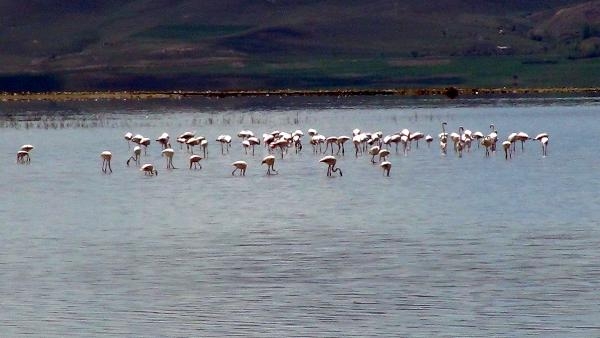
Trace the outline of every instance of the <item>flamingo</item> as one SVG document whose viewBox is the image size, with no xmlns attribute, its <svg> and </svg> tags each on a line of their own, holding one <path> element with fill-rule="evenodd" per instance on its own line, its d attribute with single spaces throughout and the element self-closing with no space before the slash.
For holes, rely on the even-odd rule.
<svg viewBox="0 0 600 338">
<path fill-rule="evenodd" d="M 183 149 L 183 144 L 186 144 L 186 141 L 195 136 L 195 133 L 193 132 L 187 131 L 178 136 L 177 141 L 179 144 L 180 142 L 180 148 Z M 187 146 L 186 147 L 189 151 L 189 146 Z"/>
<path fill-rule="evenodd" d="M 496 146 L 498 134 L 498 132 L 496 129 L 494 124 L 492 122 L 490 125 L 490 129 L 492 129 L 492 133 L 491 131 L 490 134 L 487 135 L 492 139 L 491 151 L 494 152 L 496 151 Z"/>
<path fill-rule="evenodd" d="M 548 133 L 540 133 L 533 139 L 540 141 L 540 143 L 542 147 L 542 154 L 544 157 L 547 156 L 547 149 L 549 140 L 549 136 Z"/>
<path fill-rule="evenodd" d="M 362 137 L 360 134 L 358 135 L 353 136 L 352 141 L 353 144 L 355 148 L 355 157 L 358 158 L 358 154 L 362 149 L 360 145 L 361 145 L 362 141 Z"/>
<path fill-rule="evenodd" d="M 16 159 L 18 164 L 20 163 L 21 164 L 30 163 L 30 159 L 29 152 L 23 150 L 19 150 L 17 153 Z"/>
<path fill-rule="evenodd" d="M 204 139 L 202 139 L 200 143 L 200 147 L 202 148 L 203 152 L 203 156 L 206 157 L 207 157 L 208 150 L 207 149 L 208 144 L 208 140 Z"/>
<path fill-rule="evenodd" d="M 418 132 L 414 132 L 409 135 L 409 138 L 411 142 L 414 140 L 416 141 L 416 147 L 418 150 L 418 141 L 424 137 L 426 136 L 422 133 L 417 131 Z"/>
<path fill-rule="evenodd" d="M 244 148 L 246 156 L 248 153 L 248 149 L 250 146 L 250 142 L 247 140 L 243 140 L 242 143 L 243 148 Z"/>
<path fill-rule="evenodd" d="M 127 166 L 129 166 L 131 160 L 134 160 L 135 163 L 139 165 L 139 163 L 141 152 L 141 147 L 139 146 L 135 146 L 134 149 L 134 155 L 129 158 L 126 163 L 127 163 Z"/>
<path fill-rule="evenodd" d="M 257 137 L 253 136 L 251 136 L 246 140 L 249 144 L 249 145 L 252 149 L 252 156 L 254 156 L 255 152 L 255 147 L 256 145 L 260 145 L 260 141 Z"/>
<path fill-rule="evenodd" d="M 132 136 L 130 140 L 130 141 L 139 145 L 141 141 L 144 137 L 144 136 L 140 134 L 135 134 L 137 135 Z"/>
<path fill-rule="evenodd" d="M 144 175 L 150 175 L 148 176 L 158 175 L 158 171 L 155 168 L 153 164 L 144 164 L 139 170 L 144 172 Z"/>
<path fill-rule="evenodd" d="M 239 137 L 243 139 L 247 139 L 247 138 L 255 136 L 254 135 L 254 133 L 252 131 L 248 130 L 242 130 L 236 135 Z"/>
<path fill-rule="evenodd" d="M 112 153 L 109 151 L 102 151 L 100 155 L 103 161 L 102 166 L 102 170 L 105 174 L 106 173 L 108 168 L 112 174 L 111 161 L 112 157 Z"/>
<path fill-rule="evenodd" d="M 466 129 L 465 131 L 464 129 L 462 136 L 461 135 L 461 140 L 466 148 L 468 152 L 470 152 L 471 144 L 473 139 L 472 135 L 472 131 L 468 129 Z"/>
<path fill-rule="evenodd" d="M 297 154 L 302 150 L 301 135 L 293 135 L 293 136 L 292 140 L 294 145 L 296 154 Z"/>
<path fill-rule="evenodd" d="M 162 156 L 166 157 L 167 166 L 165 167 L 168 169 L 176 169 L 173 164 L 173 157 L 175 152 L 174 151 L 171 147 L 170 149 L 170 143 L 168 148 L 165 149 L 161 152 Z"/>
<path fill-rule="evenodd" d="M 265 133 L 261 136 L 263 136 L 263 142 L 265 146 L 265 147 L 269 148 L 269 145 L 273 142 L 275 141 L 275 136 L 271 134 Z"/>
<path fill-rule="evenodd" d="M 426 142 L 428 147 L 429 148 L 432 141 L 433 141 L 433 137 L 431 135 L 427 134 L 425 137 Z"/>
<path fill-rule="evenodd" d="M 269 156 L 264 157 L 261 163 L 261 165 L 263 164 L 267 164 L 267 175 L 270 175 L 272 169 L 277 175 L 278 173 L 278 171 L 274 169 L 275 157 L 276 156 L 271 155 L 267 155 Z"/>
<path fill-rule="evenodd" d="M 128 133 L 125 133 L 124 138 L 127 142 L 128 146 L 128 149 L 130 149 L 130 146 L 131 140 L 133 136 L 134 135 L 130 132 L 126 132 Z"/>
<path fill-rule="evenodd" d="M 401 135 L 400 136 L 400 141 L 403 145 L 403 152 L 404 156 L 407 156 L 410 149 L 410 141 L 409 136 L 403 134 Z"/>
<path fill-rule="evenodd" d="M 311 140 L 310 142 L 313 146 L 314 153 L 316 154 L 317 152 L 322 153 L 322 145 L 326 140 L 325 136 L 318 134 L 311 136 Z"/>
<path fill-rule="evenodd" d="M 395 148 L 397 154 L 398 152 L 398 145 L 402 140 L 402 135 L 398 134 L 394 134 L 390 136 L 389 142 L 391 143 L 395 143 Z"/>
<path fill-rule="evenodd" d="M 490 149 L 493 144 L 493 140 L 492 139 L 489 135 L 484 137 L 483 138 L 480 143 L 485 147 L 485 156 L 488 157 L 490 156 Z"/>
<path fill-rule="evenodd" d="M 160 143 L 163 149 L 166 149 L 170 147 L 168 147 L 169 139 L 169 135 L 165 132 L 164 132 L 155 140 Z"/>
<path fill-rule="evenodd" d="M 25 144 L 20 147 L 20 150 L 24 151 L 29 152 L 34 149 L 34 146 L 30 144 Z"/>
<path fill-rule="evenodd" d="M 281 152 L 281 156 L 282 160 L 284 158 L 284 154 L 289 144 L 289 143 L 286 139 L 282 138 L 279 139 L 271 143 L 270 147 L 272 148 L 279 147 L 279 148 Z"/>
<path fill-rule="evenodd" d="M 522 132 L 518 132 L 516 136 L 516 141 L 520 141 L 522 146 L 522 151 L 524 151 L 524 142 L 530 139 L 529 135 L 527 133 L 520 131 Z"/>
<path fill-rule="evenodd" d="M 148 154 L 147 153 L 147 148 L 150 144 L 151 140 L 149 138 L 145 137 L 144 137 L 140 140 L 139 144 L 144 146 L 144 155 Z"/>
<path fill-rule="evenodd" d="M 344 135 L 337 137 L 338 150 L 337 154 L 339 154 L 341 147 L 342 155 L 343 156 L 345 154 L 344 143 L 350 140 L 350 137 Z"/>
<path fill-rule="evenodd" d="M 451 136 L 453 140 L 455 148 L 455 149 L 458 153 L 459 157 L 461 158 L 465 146 L 465 142 L 463 140 L 464 127 L 460 126 L 459 125 L 458 134 L 458 139 L 452 136 L 457 134 L 453 133 L 452 132 Z"/>
<path fill-rule="evenodd" d="M 21 146 L 19 151 L 17 153 L 17 163 L 27 163 L 29 164 L 31 160 L 29 152 L 30 153 L 34 148 L 34 146 L 30 144 L 26 144 Z"/>
<path fill-rule="evenodd" d="M 509 134 L 507 138 L 507 142 L 508 141 L 511 143 L 513 150 L 516 150 L 515 142 L 516 143 L 517 134 L 518 133 L 514 132 L 510 134 Z"/>
<path fill-rule="evenodd" d="M 439 140 L 440 148 L 443 154 L 446 154 L 447 152 L 447 142 L 448 134 L 445 130 L 445 126 L 447 125 L 447 122 L 442 122 L 442 131 L 438 136 Z"/>
<path fill-rule="evenodd" d="M 336 163 L 337 161 L 335 157 L 333 156 L 326 156 L 319 160 L 319 162 L 326 163 L 328 166 L 327 172 L 327 176 L 332 176 L 332 173 L 335 172 L 339 171 L 341 177 L 342 176 L 343 176 L 342 172 L 340 168 L 335 168 Z"/>
<path fill-rule="evenodd" d="M 512 158 L 512 152 L 510 149 L 512 143 L 509 141 L 507 140 L 503 142 L 502 145 L 503 148 L 505 153 L 505 159 Z"/>
<path fill-rule="evenodd" d="M 205 138 L 201 136 L 197 137 L 192 137 L 187 140 L 186 143 L 188 149 L 193 155 L 193 147 L 201 144 L 202 140 L 206 139 Z"/>
<path fill-rule="evenodd" d="M 246 169 L 247 167 L 247 163 L 244 161 L 237 161 L 232 163 L 232 165 L 236 168 L 232 171 L 232 175 L 234 175 L 237 170 L 240 170 L 240 176 L 245 176 Z"/>
<path fill-rule="evenodd" d="M 189 161 L 190 165 L 189 167 L 191 170 L 193 165 L 195 169 L 196 169 L 198 165 L 201 170 L 202 168 L 200 161 L 202 158 L 201 156 L 197 155 L 192 155 L 189 157 Z"/>
<path fill-rule="evenodd" d="M 387 157 L 390 155 L 390 151 L 387 149 L 380 149 L 378 154 L 379 156 L 380 161 L 387 161 Z"/>
<path fill-rule="evenodd" d="M 379 154 L 380 148 L 379 146 L 374 146 L 370 148 L 369 153 L 372 157 L 371 161 L 374 165 L 376 163 L 375 158 L 375 156 Z"/>
<path fill-rule="evenodd" d="M 476 140 L 476 142 L 478 142 L 485 137 L 481 131 L 477 131 L 472 134 L 472 138 Z M 479 149 L 479 143 L 477 143 L 478 147 Z"/>
<path fill-rule="evenodd" d="M 338 138 L 334 136 L 330 136 L 325 139 L 326 144 L 325 153 L 326 153 L 329 146 L 331 145 L 331 152 L 333 156 L 333 144 L 338 144 L 337 141 L 338 143 Z M 338 151 L 340 150 L 340 146 L 338 145 Z"/>
<path fill-rule="evenodd" d="M 389 177 L 390 175 L 390 171 L 392 166 L 391 162 L 387 161 L 383 161 L 380 165 L 380 166 L 383 170 L 384 175 L 385 175 Z"/>
<path fill-rule="evenodd" d="M 224 149 L 226 149 L 228 153 L 231 145 L 232 137 L 229 135 L 219 135 L 216 140 L 217 141 L 221 143 L 222 156 L 223 154 L 224 156 Z"/>
</svg>

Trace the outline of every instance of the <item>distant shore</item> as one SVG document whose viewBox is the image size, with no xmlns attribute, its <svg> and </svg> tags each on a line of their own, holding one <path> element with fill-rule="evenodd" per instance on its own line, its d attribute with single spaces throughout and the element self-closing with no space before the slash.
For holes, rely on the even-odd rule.
<svg viewBox="0 0 600 338">
<path fill-rule="evenodd" d="M 471 88 L 447 87 L 445 88 L 410 88 L 388 89 L 361 89 L 317 90 L 236 90 L 214 91 L 115 91 L 80 92 L 71 91 L 59 92 L 35 93 L 27 92 L 13 93 L 1 92 L 0 97 L 1 102 L 16 101 L 66 101 L 109 100 L 134 100 L 157 99 L 180 99 L 194 97 L 215 97 L 220 98 L 231 97 L 274 96 L 357 96 L 364 95 L 431 96 L 446 96 L 452 98 L 463 96 L 484 95 L 550 95 L 555 94 L 559 95 L 574 94 L 600 94 L 600 87 L 588 88 L 563 87 L 559 88 Z"/>
</svg>

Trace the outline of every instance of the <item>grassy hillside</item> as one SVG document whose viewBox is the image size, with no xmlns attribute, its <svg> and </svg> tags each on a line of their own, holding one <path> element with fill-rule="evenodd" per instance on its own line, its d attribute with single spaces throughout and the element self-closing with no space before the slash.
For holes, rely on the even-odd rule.
<svg viewBox="0 0 600 338">
<path fill-rule="evenodd" d="M 55 0 L 0 1 L 0 90 L 14 91 L 139 89 L 144 90 L 167 90 L 370 88 L 457 86 L 598 86 L 598 82 L 588 76 L 600 70 L 600 1 L 549 0 L 535 1 L 450 0 L 441 2 L 416 1 L 362 0 L 269 0 L 177 1 L 155 0 L 104 1 L 76 0 L 67 2 Z"/>
</svg>

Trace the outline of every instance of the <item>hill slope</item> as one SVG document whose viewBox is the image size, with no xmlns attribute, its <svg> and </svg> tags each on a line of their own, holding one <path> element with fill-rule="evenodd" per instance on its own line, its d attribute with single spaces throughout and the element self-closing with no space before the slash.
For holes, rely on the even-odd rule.
<svg viewBox="0 0 600 338">
<path fill-rule="evenodd" d="M 217 1 L 167 0 L 90 1 L 33 0 L 25 2 L 0 0 L 0 42 L 3 47 L 0 53 L 0 90 L 77 90 L 132 89 L 150 90 L 371 87 L 458 85 L 538 84 L 528 78 L 527 64 L 542 67 L 547 71 L 587 67 L 583 74 L 596 66 L 595 56 L 600 54 L 600 1 L 589 2 L 569 0 L 532 1 L 452 0 L 434 3 L 425 1 L 353 0 L 229 0 Z M 569 81 L 587 85 L 576 71 Z M 496 73 L 489 65 L 507 68 Z"/>
</svg>

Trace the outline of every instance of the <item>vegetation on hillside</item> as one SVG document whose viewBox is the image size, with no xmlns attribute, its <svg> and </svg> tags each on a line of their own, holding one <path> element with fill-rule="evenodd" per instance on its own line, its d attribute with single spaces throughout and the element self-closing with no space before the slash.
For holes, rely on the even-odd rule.
<svg viewBox="0 0 600 338">
<path fill-rule="evenodd" d="M 375 0 L 368 2 L 360 0 L 226 0 L 222 1 L 162 0 L 95 1 L 77 0 L 66 2 L 55 0 L 21 2 L 0 0 L 0 42 L 3 47 L 0 53 L 0 91 L 91 90 L 180 90 L 283 89 L 377 88 L 461 86 L 511 87 L 599 86 L 589 75 L 600 72 L 600 1 L 554 0 L 511 1 L 473 0 L 452 0 L 440 2 Z"/>
</svg>

